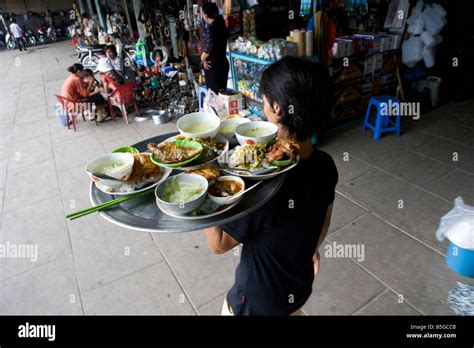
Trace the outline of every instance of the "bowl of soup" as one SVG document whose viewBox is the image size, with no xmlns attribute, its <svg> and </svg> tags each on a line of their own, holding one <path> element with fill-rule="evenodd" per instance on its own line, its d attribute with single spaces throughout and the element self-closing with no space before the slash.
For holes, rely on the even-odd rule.
<svg viewBox="0 0 474 348">
<path fill-rule="evenodd" d="M 92 181 L 99 183 L 104 187 L 113 189 L 121 186 L 123 183 L 119 181 L 101 178 L 94 175 L 95 173 L 99 174 L 103 174 L 119 180 L 127 180 L 130 176 L 133 170 L 134 158 L 132 154 L 123 152 L 125 153 L 111 153 L 97 157 L 88 162 L 86 166 L 86 171 Z"/>
<path fill-rule="evenodd" d="M 199 112 L 194 113 L 186 114 L 177 121 L 177 127 L 182 136 L 196 138 L 214 138 L 218 133 L 220 122 L 219 117 L 211 113 Z"/>
<path fill-rule="evenodd" d="M 226 138 L 229 142 L 230 145 L 237 145 L 238 141 L 235 134 L 235 128 L 241 124 L 250 122 L 250 120 L 246 118 L 241 117 L 237 117 L 235 118 L 228 119 L 222 121 L 219 128 L 219 134 Z"/>
<path fill-rule="evenodd" d="M 208 187 L 208 183 L 207 179 L 200 175 L 196 174 L 187 174 L 183 173 L 168 178 L 156 187 L 155 194 L 157 205 L 165 210 L 179 215 L 183 215 L 192 212 L 201 206 L 205 199 Z"/>
<path fill-rule="evenodd" d="M 245 190 L 245 183 L 240 177 L 234 176 L 222 176 L 217 178 L 213 184 L 207 190 L 209 199 L 215 203 L 219 205 L 226 205 L 231 204 L 235 202 L 240 199 L 242 195 L 238 194 Z"/>
<path fill-rule="evenodd" d="M 240 125 L 235 128 L 235 134 L 240 145 L 266 144 L 276 138 L 278 131 L 278 127 L 274 124 L 270 122 L 262 121 L 251 121 L 253 122 L 244 123 Z"/>
</svg>

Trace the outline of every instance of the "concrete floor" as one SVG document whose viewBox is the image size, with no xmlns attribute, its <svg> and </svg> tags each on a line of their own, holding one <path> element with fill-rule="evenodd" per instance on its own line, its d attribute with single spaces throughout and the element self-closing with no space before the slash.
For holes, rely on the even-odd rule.
<svg viewBox="0 0 474 348">
<path fill-rule="evenodd" d="M 67 74 L 66 67 L 75 62 L 74 50 L 66 41 L 55 44 L 32 48 L 27 53 L 0 51 L 0 200 L 1 244 L 38 244 L 39 257 L 36 263 L 26 259 L 0 258 L 0 314 L 220 314 L 223 298 L 233 281 L 235 267 L 239 261 L 238 251 L 218 256 L 210 254 L 202 231 L 182 234 L 162 235 L 131 231 L 112 225 L 96 214 L 70 222 L 64 218 L 66 213 L 89 206 L 87 176 L 83 168 L 87 161 L 120 145 L 127 145 L 145 138 L 174 130 L 174 123 L 156 127 L 152 122 L 126 124 L 120 120 L 97 126 L 79 121 L 77 133 L 60 128 L 53 114 L 54 97 Z M 473 280 L 456 275 L 446 267 L 443 257 L 447 244 L 438 242 L 434 235 L 441 216 L 450 210 L 455 197 L 462 196 L 468 204 L 474 205 L 474 99 L 461 104 L 446 105 L 407 124 L 401 138 L 389 134 L 377 143 L 358 124 L 326 138 L 321 147 L 334 157 L 340 174 L 332 223 L 327 243 L 356 244 L 364 246 L 365 259 L 322 257 L 320 274 L 314 282 L 313 293 L 303 310 L 310 315 L 367 315 L 454 314 L 446 301 L 449 289 L 456 287 L 456 281 L 473 284 Z"/>
</svg>

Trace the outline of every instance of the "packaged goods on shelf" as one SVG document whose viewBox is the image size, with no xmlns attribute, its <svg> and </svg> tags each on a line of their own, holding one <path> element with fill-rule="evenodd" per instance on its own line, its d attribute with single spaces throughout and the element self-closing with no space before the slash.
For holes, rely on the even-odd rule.
<svg viewBox="0 0 474 348">
<path fill-rule="evenodd" d="M 336 58 L 348 57 L 352 55 L 352 39 L 344 38 L 340 37 L 342 38 L 336 38 L 332 48 L 332 55 L 335 59 Z"/>
</svg>

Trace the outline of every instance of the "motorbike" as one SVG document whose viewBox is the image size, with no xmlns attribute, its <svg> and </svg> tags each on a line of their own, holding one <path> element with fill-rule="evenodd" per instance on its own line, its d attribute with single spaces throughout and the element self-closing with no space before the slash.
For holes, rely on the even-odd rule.
<svg viewBox="0 0 474 348">
<path fill-rule="evenodd" d="M 9 32 L 7 32 L 5 39 L 7 46 L 7 48 L 11 50 L 16 49 L 17 45 L 17 43 L 15 39 L 11 33 Z"/>
<path fill-rule="evenodd" d="M 95 74 L 97 71 L 97 66 L 99 62 L 100 58 L 105 57 L 105 53 L 104 48 L 105 50 L 106 45 L 86 45 L 79 43 L 76 47 L 78 54 L 78 59 L 85 69 L 91 69 Z"/>
<path fill-rule="evenodd" d="M 41 44 L 45 44 L 48 42 L 56 42 L 57 40 L 57 35 L 55 30 L 53 26 L 49 26 L 46 30 L 44 26 L 42 26 L 37 29 L 38 39 L 39 43 Z"/>
<path fill-rule="evenodd" d="M 23 36 L 28 46 L 35 46 L 37 43 L 36 37 L 35 36 L 31 30 L 29 29 L 24 28 L 23 32 Z"/>
<path fill-rule="evenodd" d="M 0 49 L 1 49 L 5 48 L 6 44 L 5 46 L 4 36 L 4 33 L 1 29 L 0 32 Z"/>
</svg>

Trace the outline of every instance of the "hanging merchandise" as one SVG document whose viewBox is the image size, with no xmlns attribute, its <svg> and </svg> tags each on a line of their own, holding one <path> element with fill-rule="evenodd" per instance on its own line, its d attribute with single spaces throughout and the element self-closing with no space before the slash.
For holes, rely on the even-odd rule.
<svg viewBox="0 0 474 348">
<path fill-rule="evenodd" d="M 240 12 L 240 8 L 239 1 L 237 0 L 224 0 L 224 15 L 229 15 L 231 14 Z"/>
<path fill-rule="evenodd" d="M 424 6 L 424 2 L 420 0 L 416 5 L 412 15 L 407 20 L 408 27 L 407 32 L 412 36 L 403 42 L 402 47 L 402 62 L 409 67 L 413 67 L 422 60 L 427 68 L 433 68 L 435 63 L 436 46 L 443 40 L 439 34 L 442 29 L 447 23 L 446 17 L 446 12 L 442 6 L 437 4 Z"/>
<path fill-rule="evenodd" d="M 319 56 L 319 60 L 320 64 L 326 67 L 328 66 L 329 46 L 329 24 L 328 17 L 326 13 L 322 11 L 318 11 L 315 17 L 315 22 L 314 26 L 315 30 L 315 39 L 314 52 Z"/>
<path fill-rule="evenodd" d="M 305 16 L 309 16 L 311 15 L 312 5 L 312 0 L 301 0 L 300 11 L 300 16 L 304 17 Z"/>
<path fill-rule="evenodd" d="M 313 50 L 314 34 L 312 30 L 310 30 L 305 32 L 305 50 L 306 56 L 310 57 L 311 56 L 313 55 Z"/>
<path fill-rule="evenodd" d="M 243 12 L 243 35 L 246 37 L 255 37 L 256 35 L 256 31 L 255 14 L 253 10 L 246 10 L 244 11 Z"/>
<path fill-rule="evenodd" d="M 169 17 L 167 18 L 169 25 L 169 35 L 171 40 L 173 52 L 174 57 L 177 58 L 179 57 L 178 45 L 177 40 L 176 21 L 174 17 Z"/>
</svg>

